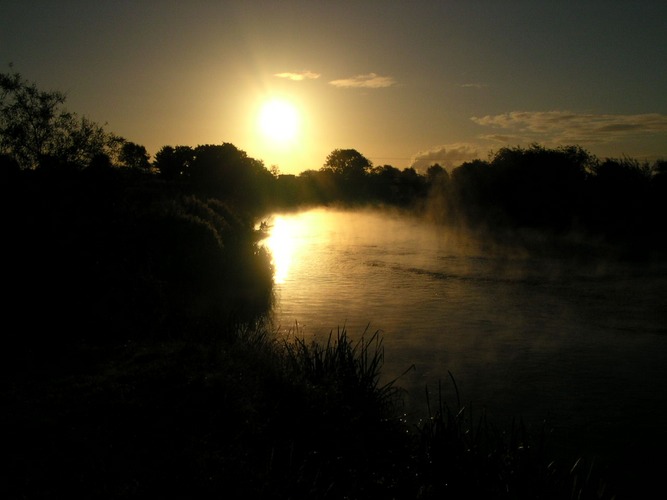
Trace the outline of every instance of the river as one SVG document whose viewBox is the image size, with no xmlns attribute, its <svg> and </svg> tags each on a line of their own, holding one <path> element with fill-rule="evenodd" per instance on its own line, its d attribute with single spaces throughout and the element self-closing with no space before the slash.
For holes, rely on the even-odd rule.
<svg viewBox="0 0 667 500">
<path fill-rule="evenodd" d="M 330 332 L 344 327 L 352 338 L 380 330 L 384 348 L 383 382 L 393 380 L 404 389 L 408 414 L 417 417 L 425 411 L 427 389 L 434 399 L 440 381 L 447 403 L 456 402 L 450 375 L 456 382 L 462 403 L 487 412 L 489 419 L 502 427 L 516 417 L 535 430 L 545 422 L 554 440 L 577 452 L 621 462 L 648 460 L 651 453 L 663 453 L 667 438 L 663 422 L 667 406 L 667 270 L 666 264 L 643 265 L 605 261 L 583 264 L 580 259 L 533 257 L 523 253 L 499 252 L 449 230 L 412 217 L 381 211 L 355 211 L 316 209 L 296 213 L 274 214 L 268 219 L 271 229 L 264 243 L 272 252 L 276 268 L 276 301 L 274 321 L 280 334 L 325 340 Z"/>
</svg>

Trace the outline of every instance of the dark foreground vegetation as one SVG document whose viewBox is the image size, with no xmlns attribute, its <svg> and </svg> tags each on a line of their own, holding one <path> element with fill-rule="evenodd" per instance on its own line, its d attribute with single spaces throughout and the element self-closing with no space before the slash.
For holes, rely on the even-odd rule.
<svg viewBox="0 0 667 500">
<path fill-rule="evenodd" d="M 3 453 L 8 460 L 2 498 L 144 498 L 150 496 L 200 498 L 429 498 L 483 495 L 488 498 L 568 498 L 572 491 L 598 491 L 602 478 L 589 478 L 583 465 L 570 474 L 573 461 L 553 462 L 547 446 L 518 427 L 504 431 L 471 416 L 466 408 L 431 400 L 430 419 L 411 423 L 403 414 L 399 386 L 378 384 L 382 361 L 382 338 L 369 332 L 353 341 L 345 331 L 334 332 L 328 345 L 309 344 L 298 338 L 279 340 L 263 320 L 272 303 L 272 271 L 269 257 L 258 245 L 253 219 L 220 201 L 187 194 L 146 173 L 112 168 L 102 172 L 29 170 L 16 171 L 3 181 L 3 226 L 7 243 L 2 363 Z"/>
<path fill-rule="evenodd" d="M 0 191 L 4 248 L 2 383 L 2 439 L 5 462 L 0 494 L 5 498 L 386 498 L 409 499 L 452 498 L 612 498 L 615 482 L 582 458 L 555 455 L 546 433 L 532 436 L 520 424 L 501 430 L 457 401 L 455 380 L 443 381 L 443 397 L 425 402 L 428 418 L 410 422 L 402 407 L 400 382 L 379 386 L 383 339 L 371 332 L 334 332 L 325 346 L 275 336 L 267 319 L 273 302 L 271 257 L 258 245 L 260 216 L 270 210 L 331 203 L 390 205 L 431 214 L 438 222 L 462 225 L 501 239 L 515 234 L 525 246 L 536 229 L 550 238 L 582 235 L 625 258 L 650 258 L 664 249 L 665 164 L 646 166 L 630 160 L 599 162 L 580 149 L 504 149 L 489 160 L 464 165 L 449 173 L 435 164 L 425 175 L 388 166 L 376 168 L 355 150 L 334 150 L 322 170 L 278 177 L 231 144 L 164 147 L 151 163 L 145 149 L 61 110 L 62 95 L 42 92 L 11 73 L 0 80 Z"/>
</svg>

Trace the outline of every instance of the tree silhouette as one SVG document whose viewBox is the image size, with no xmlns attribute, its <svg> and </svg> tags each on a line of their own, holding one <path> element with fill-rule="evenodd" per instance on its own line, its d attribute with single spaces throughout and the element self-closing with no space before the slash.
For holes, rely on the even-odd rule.
<svg viewBox="0 0 667 500">
<path fill-rule="evenodd" d="M 588 172 L 593 169 L 596 161 L 594 157 L 578 147 L 567 147 L 550 149 L 534 144 L 527 148 L 501 148 L 492 158 L 490 164 L 494 187 L 492 201 L 509 216 L 514 225 L 532 227 L 548 227 L 560 230 L 568 229 L 571 225 L 575 213 L 579 212 L 583 201 L 584 183 Z"/>
<path fill-rule="evenodd" d="M 19 73 L 0 73 L 0 154 L 10 155 L 23 169 L 34 169 L 42 163 L 65 163 L 75 165 L 82 168 L 88 165 L 94 156 L 100 153 L 111 153 L 121 139 L 104 131 L 102 127 L 84 117 L 80 118 L 74 113 L 66 111 L 63 107 L 66 97 L 64 93 L 57 91 L 41 91 L 35 84 L 24 80 Z"/>
<path fill-rule="evenodd" d="M 334 149 L 327 157 L 322 170 L 328 170 L 338 175 L 347 180 L 359 179 L 371 171 L 373 163 L 355 149 Z"/>
<path fill-rule="evenodd" d="M 590 205 L 588 222 L 591 229 L 604 234 L 613 240 L 624 239 L 631 239 L 638 241 L 642 235 L 648 232 L 651 221 L 651 184 L 653 180 L 649 166 L 634 160 L 626 159 L 606 159 L 595 168 L 595 172 L 591 179 L 588 195 Z"/>
<path fill-rule="evenodd" d="M 129 141 L 125 141 L 121 146 L 120 159 L 122 165 L 129 168 L 134 168 L 142 170 L 148 170 L 150 166 L 149 160 L 150 156 L 147 152 L 145 147 Z"/>
<path fill-rule="evenodd" d="M 426 174 L 428 184 L 432 185 L 436 183 L 441 183 L 446 184 L 449 180 L 449 174 L 442 166 L 436 163 L 428 167 Z"/>
<path fill-rule="evenodd" d="M 370 189 L 368 175 L 372 170 L 373 165 L 370 161 L 355 149 L 335 149 L 328 155 L 319 175 L 324 184 L 331 185 L 330 191 L 337 199 L 339 192 L 343 199 L 350 202 L 357 202 L 365 199 L 369 194 Z"/>
<path fill-rule="evenodd" d="M 246 152 L 229 143 L 224 143 L 219 145 L 211 144 L 200 145 L 194 148 L 192 157 L 187 170 L 187 177 L 193 189 L 202 195 L 220 198 L 228 198 L 247 208 L 251 206 L 257 208 L 265 204 L 269 192 L 274 185 L 276 180 L 272 173 L 265 167 L 263 162 L 248 156 Z"/>
<path fill-rule="evenodd" d="M 400 170 L 390 165 L 384 165 L 380 166 L 374 166 L 372 169 L 370 179 L 372 194 L 378 199 L 385 203 L 398 204 L 401 198 L 401 193 L 400 178 L 401 174 Z"/>
<path fill-rule="evenodd" d="M 442 166 L 436 163 L 428 167 L 426 174 L 426 192 L 427 194 L 424 206 L 427 217 L 432 220 L 439 222 L 447 222 L 449 215 L 449 209 L 448 204 L 450 181 L 450 175 Z"/>
<path fill-rule="evenodd" d="M 448 211 L 451 215 L 453 222 L 476 225 L 481 224 L 489 225 L 497 222 L 497 210 L 491 209 L 494 188 L 491 178 L 491 169 L 489 162 L 477 159 L 469 162 L 465 162 L 453 170 L 450 177 L 450 187 L 448 203 L 449 207 Z M 496 212 L 492 217 L 491 212 Z"/>
<path fill-rule="evenodd" d="M 164 146 L 155 154 L 154 165 L 158 170 L 160 175 L 166 179 L 170 180 L 181 179 L 189 177 L 189 170 L 194 160 L 194 150 L 188 146 Z"/>
<path fill-rule="evenodd" d="M 425 194 L 425 189 L 426 185 L 425 178 L 417 173 L 415 169 L 408 166 L 401 171 L 398 179 L 399 183 L 400 200 L 401 204 L 409 204 Z"/>
</svg>

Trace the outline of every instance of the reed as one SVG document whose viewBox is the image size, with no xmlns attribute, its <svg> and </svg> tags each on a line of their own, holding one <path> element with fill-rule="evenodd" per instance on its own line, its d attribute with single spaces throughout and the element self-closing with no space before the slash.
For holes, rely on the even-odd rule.
<svg viewBox="0 0 667 500">
<path fill-rule="evenodd" d="M 319 418 L 313 429 L 316 437 L 314 447 L 322 446 L 325 441 L 347 442 L 343 459 L 353 468 L 361 465 L 354 457 L 360 453 L 372 457 L 385 469 L 338 470 L 339 474 L 330 481 L 341 491 L 367 491 L 371 485 L 375 493 L 397 498 L 429 499 L 434 498 L 464 498 L 523 499 L 544 498 L 568 500 L 613 499 L 613 493 L 594 466 L 581 457 L 569 462 L 556 460 L 549 449 L 547 427 L 532 435 L 522 421 L 515 419 L 507 430 L 494 425 L 484 410 L 477 412 L 472 404 L 464 405 L 453 375 L 449 374 L 454 400 L 448 403 L 442 383 L 438 384 L 437 399 L 432 401 L 427 389 L 425 400 L 427 417 L 417 422 L 409 422 L 401 412 L 400 388 L 395 380 L 381 385 L 380 377 L 384 356 L 381 333 L 366 331 L 354 342 L 344 327 L 336 332 L 332 330 L 324 343 L 295 338 L 284 342 L 288 372 L 315 395 Z M 373 450 L 361 450 L 356 441 L 375 446 Z M 317 473 L 322 475 L 330 463 L 321 463 Z"/>
<path fill-rule="evenodd" d="M 438 384 L 438 400 L 432 403 L 427 390 L 426 395 L 427 417 L 415 426 L 416 469 L 421 473 L 421 498 L 466 498 L 473 497 L 503 499 L 522 499 L 543 498 L 569 500 L 580 499 L 614 499 L 613 493 L 594 465 L 580 457 L 570 467 L 566 461 L 555 459 L 548 440 L 548 430 L 545 426 L 535 434 L 530 432 L 521 420 L 513 419 L 509 429 L 499 428 L 490 421 L 485 410 L 476 415 L 472 404 L 463 405 L 454 377 L 450 371 L 449 375 L 456 401 L 449 404 L 445 398 L 442 383 Z"/>
<path fill-rule="evenodd" d="M 308 384 L 334 391 L 342 395 L 365 401 L 369 404 L 388 404 L 395 401 L 398 390 L 395 386 L 395 380 L 380 385 L 381 368 L 384 361 L 384 351 L 380 330 L 369 334 L 368 326 L 358 340 L 354 341 L 348 336 L 347 328 L 337 328 L 336 334 L 331 330 L 325 344 L 321 344 L 315 341 L 308 342 L 302 338 L 295 337 L 284 343 L 287 365 L 291 371 L 304 379 Z"/>
</svg>

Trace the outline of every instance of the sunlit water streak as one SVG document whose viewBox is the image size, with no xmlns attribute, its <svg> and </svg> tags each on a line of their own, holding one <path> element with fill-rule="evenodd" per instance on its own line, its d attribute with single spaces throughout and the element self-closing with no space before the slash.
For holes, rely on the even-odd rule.
<svg viewBox="0 0 667 500">
<path fill-rule="evenodd" d="M 412 218 L 390 216 L 384 213 L 316 210 L 274 216 L 267 244 L 275 257 L 277 302 L 274 320 L 282 333 L 324 339 L 333 330 L 345 326 L 352 337 L 359 337 L 366 327 L 383 332 L 385 351 L 384 380 L 392 380 L 414 364 L 414 368 L 397 382 L 407 390 L 406 398 L 411 412 L 424 409 L 426 386 L 434 391 L 441 380 L 447 396 L 453 396 L 447 373 L 454 375 L 464 401 L 485 409 L 500 422 L 515 416 L 536 424 L 547 418 L 563 436 L 576 437 L 581 447 L 596 450 L 603 445 L 625 454 L 636 438 L 626 430 L 640 426 L 650 439 L 666 444 L 667 440 L 659 415 L 667 409 L 667 273 L 665 267 L 647 269 L 621 264 L 591 268 L 554 260 L 491 254 L 456 235 Z"/>
</svg>

